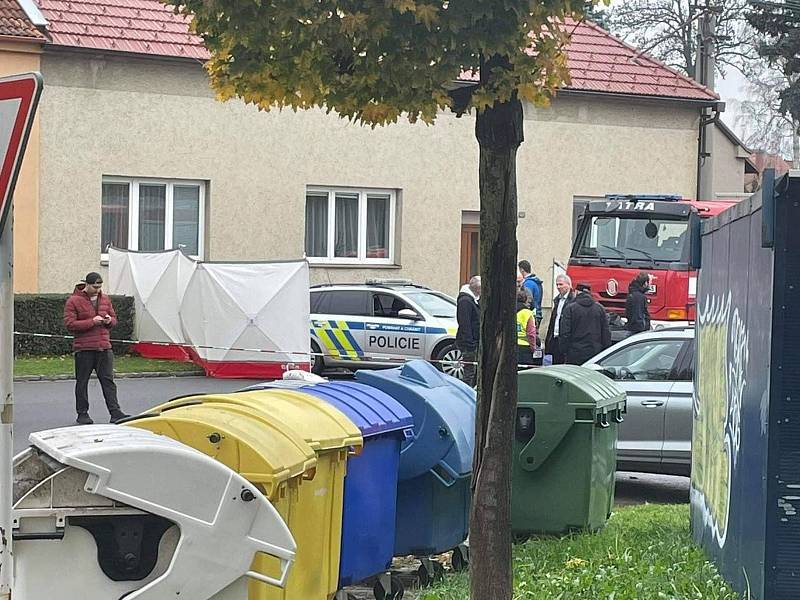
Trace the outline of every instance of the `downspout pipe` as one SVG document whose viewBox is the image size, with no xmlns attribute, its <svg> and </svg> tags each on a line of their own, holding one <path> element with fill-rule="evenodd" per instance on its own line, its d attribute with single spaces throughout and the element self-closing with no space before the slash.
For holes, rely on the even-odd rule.
<svg viewBox="0 0 800 600">
<path fill-rule="evenodd" d="M 721 117 L 721 113 L 725 111 L 725 103 L 720 101 L 710 105 L 701 109 L 698 137 L 697 174 L 697 181 L 695 198 L 699 200 L 713 200 L 712 194 L 707 191 L 713 189 L 713 171 L 704 171 L 705 162 L 707 158 L 710 158 L 713 151 L 709 149 L 709 136 L 713 135 L 712 127 L 719 123 Z M 710 108 L 710 114 L 706 114 L 707 108 Z"/>
</svg>

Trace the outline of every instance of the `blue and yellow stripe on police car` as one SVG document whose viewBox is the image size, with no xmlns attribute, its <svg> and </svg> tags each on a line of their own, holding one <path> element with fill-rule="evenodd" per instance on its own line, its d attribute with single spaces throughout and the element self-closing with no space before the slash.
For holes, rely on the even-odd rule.
<svg viewBox="0 0 800 600">
<path fill-rule="evenodd" d="M 364 329 L 363 323 L 332 320 L 312 320 L 311 333 L 321 341 L 329 355 L 336 359 L 359 360 L 364 354 L 363 350 L 352 335 L 351 330 Z"/>
</svg>

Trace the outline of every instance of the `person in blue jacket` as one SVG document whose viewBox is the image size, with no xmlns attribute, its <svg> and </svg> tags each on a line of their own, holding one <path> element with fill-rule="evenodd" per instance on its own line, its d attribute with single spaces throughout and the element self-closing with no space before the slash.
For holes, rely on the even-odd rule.
<svg viewBox="0 0 800 600">
<path fill-rule="evenodd" d="M 535 322 L 538 329 L 542 319 L 542 301 L 543 289 L 542 280 L 532 273 L 532 268 L 530 262 L 526 260 L 522 260 L 518 262 L 518 267 L 523 279 L 521 287 L 529 291 L 532 298 L 531 309 L 535 314 Z"/>
</svg>

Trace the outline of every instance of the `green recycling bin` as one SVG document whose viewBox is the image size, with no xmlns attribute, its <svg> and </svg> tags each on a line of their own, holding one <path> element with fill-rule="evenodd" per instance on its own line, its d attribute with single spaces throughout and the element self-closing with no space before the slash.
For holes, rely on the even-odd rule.
<svg viewBox="0 0 800 600">
<path fill-rule="evenodd" d="M 518 403 L 515 421 L 512 476 L 512 528 L 516 536 L 537 533 L 557 534 L 578 530 L 598 530 L 604 526 L 613 506 L 618 428 L 626 408 L 626 396 L 624 390 L 602 374 L 579 366 L 563 365 L 528 370 L 518 373 Z"/>
</svg>

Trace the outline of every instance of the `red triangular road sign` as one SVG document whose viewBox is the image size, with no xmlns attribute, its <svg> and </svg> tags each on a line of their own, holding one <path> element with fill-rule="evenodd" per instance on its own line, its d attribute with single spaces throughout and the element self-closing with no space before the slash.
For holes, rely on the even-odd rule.
<svg viewBox="0 0 800 600">
<path fill-rule="evenodd" d="M 0 236 L 4 230 L 4 223 L 10 211 L 12 196 L 42 88 L 42 76 L 38 73 L 26 73 L 7 77 L 0 78 Z"/>
</svg>

